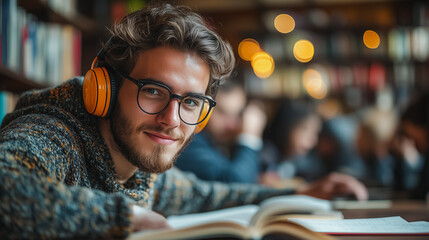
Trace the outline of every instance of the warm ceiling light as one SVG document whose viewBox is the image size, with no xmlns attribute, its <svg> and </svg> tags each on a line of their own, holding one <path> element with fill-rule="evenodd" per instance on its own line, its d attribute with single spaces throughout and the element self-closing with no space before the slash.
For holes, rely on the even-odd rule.
<svg viewBox="0 0 429 240">
<path fill-rule="evenodd" d="M 252 56 L 256 53 L 260 51 L 261 51 L 259 43 L 254 39 L 250 38 L 245 38 L 247 39 L 242 40 L 239 45 L 238 48 L 238 53 L 241 58 L 246 61 L 251 61 Z"/>
<path fill-rule="evenodd" d="M 295 22 L 292 16 L 291 16 L 287 14 L 280 14 L 275 18 L 274 22 L 274 26 L 278 32 L 279 31 L 281 33 L 288 33 L 294 30 L 295 26 Z"/>
<path fill-rule="evenodd" d="M 251 63 L 254 73 L 260 78 L 266 78 L 268 77 L 273 73 L 275 65 L 274 61 L 272 57 L 272 56 L 265 52 L 261 52 L 256 53 L 252 56 Z"/>
<path fill-rule="evenodd" d="M 366 30 L 364 33 L 363 37 L 363 41 L 365 45 L 366 46 L 371 49 L 374 49 L 378 47 L 380 43 L 380 38 L 378 34 L 374 31 L 370 30 Z"/>
<path fill-rule="evenodd" d="M 312 43 L 310 41 L 306 40 L 300 40 L 295 43 L 293 50 L 294 57 L 299 61 L 304 63 L 308 62 L 313 58 L 314 54 L 314 47 Z"/>
<path fill-rule="evenodd" d="M 303 76 L 303 80 L 302 78 L 304 88 L 310 96 L 316 99 L 322 99 L 326 97 L 328 91 L 326 83 L 323 80 L 321 74 L 317 71 L 313 69 L 308 69 L 304 71 Z"/>
</svg>

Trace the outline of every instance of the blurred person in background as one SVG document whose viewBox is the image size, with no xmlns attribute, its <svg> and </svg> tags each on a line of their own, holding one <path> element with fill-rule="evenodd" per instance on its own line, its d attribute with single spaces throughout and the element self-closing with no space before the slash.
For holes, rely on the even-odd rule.
<svg viewBox="0 0 429 240">
<path fill-rule="evenodd" d="M 394 135 L 398 123 L 396 112 L 388 110 L 384 110 L 374 107 L 364 112 L 357 129 L 355 145 L 359 155 L 363 161 L 364 167 L 364 172 L 361 180 L 368 186 L 379 187 L 390 187 L 393 182 L 393 172 L 394 160 L 389 151 L 390 142 Z"/>
<path fill-rule="evenodd" d="M 283 181 L 292 179 L 299 180 L 295 183 L 300 183 L 298 176 L 302 177 L 306 180 L 309 180 L 310 176 L 320 169 L 311 157 L 309 153 L 316 145 L 318 141 L 318 136 L 321 126 L 321 120 L 312 105 L 301 101 L 284 100 L 281 104 L 272 122 L 266 130 L 264 140 L 264 148 L 261 154 L 262 172 L 260 178 L 260 182 L 264 184 L 271 185 L 281 182 L 286 183 L 291 181 Z"/>
<path fill-rule="evenodd" d="M 420 154 L 415 145 L 413 140 L 405 135 L 403 131 L 401 126 L 398 126 L 396 133 L 393 138 L 390 145 L 390 151 L 394 160 L 393 167 L 393 177 L 392 189 L 394 192 L 394 198 L 408 198 L 411 192 L 416 186 L 419 178 L 419 174 L 422 168 L 424 161 L 424 157 Z"/>
<path fill-rule="evenodd" d="M 265 131 L 264 140 L 264 146 L 261 152 L 261 166 L 260 183 L 265 185 L 277 187 L 277 188 L 290 187 L 300 189 L 304 189 L 308 186 L 327 178 L 343 181 L 349 181 L 355 178 L 346 174 L 332 171 L 328 172 L 323 164 L 314 154 L 314 149 L 318 144 L 318 136 L 321 129 L 322 120 L 315 108 L 313 104 L 297 100 L 284 100 L 277 111 L 272 122 Z M 345 193 L 338 197 L 350 196 L 349 194 Z M 333 187 L 328 185 L 323 186 L 327 188 Z"/>
<path fill-rule="evenodd" d="M 202 132 L 197 134 L 186 149 L 182 152 L 175 165 L 182 170 L 193 172 L 201 179 L 214 181 L 250 183 L 258 181 L 260 163 L 260 151 L 263 145 L 262 138 L 263 131 L 267 120 L 265 113 L 257 102 L 250 102 L 246 107 L 246 96 L 243 87 L 233 79 L 220 86 L 216 98 L 217 104 L 208 124 Z M 332 174 L 310 184 L 289 185 L 289 184 L 278 187 L 294 189 L 299 192 L 311 192 L 312 196 L 324 198 L 318 191 L 314 191 L 314 186 L 319 186 L 322 193 L 340 190 L 340 195 L 351 193 L 355 194 L 358 199 L 365 199 L 367 195 L 366 187 L 352 177 L 341 174 Z M 300 134 L 296 134 L 299 141 L 293 152 L 302 153 L 310 149 L 314 143 L 307 146 L 306 137 L 301 137 Z M 312 126 L 316 121 L 311 120 L 308 124 Z M 306 132 L 306 123 L 302 130 Z M 313 166 L 308 166 L 308 169 L 313 169 Z M 341 190 L 338 185 L 343 185 Z M 317 129 L 315 135 L 317 136 Z"/>
<path fill-rule="evenodd" d="M 179 169 L 195 173 L 200 179 L 227 182 L 256 183 L 258 178 L 259 170 L 259 152 L 262 146 L 262 133 L 266 123 L 266 114 L 257 103 L 251 102 L 247 105 L 246 95 L 243 88 L 238 81 L 231 79 L 221 85 L 217 94 L 216 99 L 217 104 L 209 122 L 203 131 L 195 136 L 189 145 L 179 157 L 176 165 Z"/>
<path fill-rule="evenodd" d="M 394 148 L 396 154 L 401 156 L 405 161 L 400 162 L 401 166 L 397 167 L 396 177 L 403 182 L 411 181 L 411 185 L 413 188 L 410 192 L 410 197 L 418 199 L 428 199 L 429 185 L 429 145 L 428 141 L 429 133 L 429 93 L 428 92 L 418 95 L 412 99 L 401 116 L 400 123 L 400 138 L 396 140 L 396 148 Z M 412 158 L 413 154 L 410 154 L 410 142 L 418 151 L 422 158 L 416 157 Z M 404 169 L 402 168 L 409 169 L 408 174 L 404 174 Z M 412 173 L 416 173 L 416 169 L 419 173 L 414 175 Z M 412 170 L 409 166 L 413 166 Z"/>
<path fill-rule="evenodd" d="M 355 114 L 346 114 L 348 115 L 339 114 L 332 118 L 324 120 L 321 131 L 319 135 L 319 140 L 315 150 L 315 156 L 318 160 L 322 168 L 319 172 L 318 178 L 331 172 L 338 172 L 359 178 L 363 175 L 364 169 L 361 158 L 359 157 L 355 147 L 354 148 L 358 121 Z"/>
</svg>

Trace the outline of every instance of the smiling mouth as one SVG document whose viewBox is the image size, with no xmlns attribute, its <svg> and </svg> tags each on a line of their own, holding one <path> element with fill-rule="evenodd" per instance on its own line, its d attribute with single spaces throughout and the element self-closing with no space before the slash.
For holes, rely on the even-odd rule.
<svg viewBox="0 0 429 240">
<path fill-rule="evenodd" d="M 144 132 L 151 140 L 161 145 L 169 145 L 173 144 L 178 140 L 169 136 L 156 133 L 154 133 Z"/>
</svg>

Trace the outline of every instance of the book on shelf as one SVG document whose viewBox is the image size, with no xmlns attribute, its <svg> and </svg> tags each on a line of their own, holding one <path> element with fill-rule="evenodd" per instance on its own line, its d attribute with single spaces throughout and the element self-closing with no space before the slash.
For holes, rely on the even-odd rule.
<svg viewBox="0 0 429 240">
<path fill-rule="evenodd" d="M 13 111 L 18 100 L 19 96 L 19 95 L 11 93 L 11 92 L 4 91 L 0 91 L 0 124 L 6 114 Z"/>
<path fill-rule="evenodd" d="M 3 32 L 3 19 L 4 13 L 2 13 L 6 10 L 3 10 L 3 5 L 2 0 L 0 0 L 0 5 L 2 8 L 0 10 L 0 66 L 2 65 L 1 58 L 2 60 L 2 56 L 3 40 L 4 33 Z"/>
<path fill-rule="evenodd" d="M 57 84 L 72 77 L 80 74 L 81 56 L 81 31 L 70 25 L 61 25 L 56 23 L 39 21 L 34 15 L 30 14 L 18 5 L 17 0 L 1 0 L 0 18 L 1 32 L 1 65 L 14 72 L 35 82 L 52 86 Z"/>
<path fill-rule="evenodd" d="M 162 230 L 143 231 L 131 234 L 127 240 L 138 240 L 149 239 L 153 240 L 170 239 L 216 239 L 220 238 L 237 239 L 261 239 L 265 237 L 280 239 L 288 238 L 297 239 L 333 239 L 333 237 L 325 234 L 312 231 L 305 227 L 289 220 L 289 218 L 304 219 L 308 218 L 317 219 L 343 219 L 342 213 L 333 210 L 332 205 L 329 201 L 305 196 L 293 195 L 295 196 L 283 196 L 270 198 L 262 202 L 258 205 L 247 205 L 229 208 L 203 213 L 190 214 L 181 216 L 170 216 L 167 220 L 172 229 Z"/>
</svg>

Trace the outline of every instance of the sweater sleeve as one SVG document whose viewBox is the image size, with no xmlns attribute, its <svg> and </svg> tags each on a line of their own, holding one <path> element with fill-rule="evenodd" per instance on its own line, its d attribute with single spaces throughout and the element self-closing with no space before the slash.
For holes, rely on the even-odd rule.
<svg viewBox="0 0 429 240">
<path fill-rule="evenodd" d="M 70 130 L 58 120 L 44 115 L 28 115 L 16 119 L 1 129 L 0 142 L 0 238 L 17 239 L 89 238 L 112 237 L 124 237 L 129 233 L 131 212 L 131 201 L 121 194 L 110 194 L 100 191 L 80 186 L 68 186 L 64 182 L 71 170 L 73 161 L 83 161 L 78 152 L 79 144 L 74 140 Z"/>
<path fill-rule="evenodd" d="M 209 211 L 247 204 L 258 204 L 263 200 L 270 197 L 282 195 L 286 195 L 295 193 L 295 189 L 278 189 L 270 188 L 254 184 L 243 184 L 239 183 L 231 184 L 227 184 L 211 181 L 204 181 L 197 178 L 194 174 L 182 172 L 175 167 L 160 175 L 155 183 L 155 196 L 153 209 L 165 216 L 187 214 L 192 213 Z"/>
<path fill-rule="evenodd" d="M 257 182 L 259 170 L 259 152 L 254 150 L 247 146 L 240 144 L 238 144 L 231 158 L 226 157 L 222 152 L 210 144 L 202 133 L 199 133 L 193 140 L 180 156 L 176 164 L 176 165 L 180 170 L 193 172 L 198 178 L 205 180 L 227 182 L 254 183 Z"/>
</svg>

